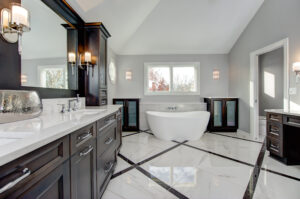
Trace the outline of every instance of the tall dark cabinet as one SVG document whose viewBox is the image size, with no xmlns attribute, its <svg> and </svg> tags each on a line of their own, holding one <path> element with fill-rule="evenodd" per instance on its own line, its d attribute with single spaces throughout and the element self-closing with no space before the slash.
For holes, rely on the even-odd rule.
<svg viewBox="0 0 300 199">
<path fill-rule="evenodd" d="M 238 98 L 204 98 L 204 100 L 207 104 L 207 110 L 211 113 L 210 118 L 208 126 L 208 131 L 215 132 L 236 132 L 238 128 Z"/>
<path fill-rule="evenodd" d="M 116 98 L 118 99 L 113 99 L 113 104 L 116 104 L 123 105 L 122 112 L 122 130 L 125 131 L 139 131 L 139 105 L 140 99 L 135 98 L 131 99 L 120 99 Z"/>
<path fill-rule="evenodd" d="M 89 72 L 80 70 L 79 78 L 82 85 L 78 85 L 82 95 L 86 96 L 86 106 L 98 106 L 107 105 L 107 44 L 107 40 L 110 36 L 109 32 L 106 29 L 102 23 L 89 23 L 85 24 L 84 31 L 85 39 L 85 43 L 84 52 L 91 52 L 92 56 L 92 67 L 89 67 Z"/>
</svg>

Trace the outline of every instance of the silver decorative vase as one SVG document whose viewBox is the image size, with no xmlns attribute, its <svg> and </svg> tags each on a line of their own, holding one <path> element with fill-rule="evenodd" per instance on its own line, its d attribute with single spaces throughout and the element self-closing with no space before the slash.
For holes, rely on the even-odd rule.
<svg viewBox="0 0 300 199">
<path fill-rule="evenodd" d="M 42 113 L 42 103 L 38 94 L 34 91 L 11 90 L 0 90 L 0 124 L 30 119 L 37 117 Z"/>
</svg>

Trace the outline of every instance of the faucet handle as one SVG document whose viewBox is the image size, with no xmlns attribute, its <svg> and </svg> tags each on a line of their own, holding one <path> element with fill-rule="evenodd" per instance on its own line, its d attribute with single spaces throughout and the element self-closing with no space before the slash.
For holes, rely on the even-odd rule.
<svg viewBox="0 0 300 199">
<path fill-rule="evenodd" d="M 62 107 L 61 111 L 59 112 L 64 113 L 66 112 L 66 105 L 64 104 L 56 104 Z"/>
</svg>

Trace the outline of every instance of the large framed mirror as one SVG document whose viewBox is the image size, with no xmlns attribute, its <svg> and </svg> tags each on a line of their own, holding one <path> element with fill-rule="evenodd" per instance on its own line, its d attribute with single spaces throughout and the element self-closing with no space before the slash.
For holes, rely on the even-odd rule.
<svg viewBox="0 0 300 199">
<path fill-rule="evenodd" d="M 71 51 L 76 57 L 78 49 L 78 35 L 75 26 L 66 25 L 76 21 L 73 16 L 61 9 L 63 5 L 62 1 L 34 0 L 21 0 L 22 6 L 29 10 L 31 17 L 31 31 L 23 35 L 22 40 L 21 69 L 21 87 L 30 89 L 35 88 L 45 93 L 48 91 L 62 93 L 75 93 L 78 89 L 78 72 L 77 63 L 68 63 L 68 55 Z M 66 18 L 70 15 L 71 22 Z M 70 31 L 73 27 L 74 31 Z"/>
</svg>

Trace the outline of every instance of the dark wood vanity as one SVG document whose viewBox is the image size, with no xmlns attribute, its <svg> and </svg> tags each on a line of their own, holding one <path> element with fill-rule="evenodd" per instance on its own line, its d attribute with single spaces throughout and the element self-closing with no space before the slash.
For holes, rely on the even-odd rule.
<svg viewBox="0 0 300 199">
<path fill-rule="evenodd" d="M 120 127 L 121 121 L 121 109 L 113 114 L 88 125 L 70 134 L 32 152 L 5 165 L 0 167 L 0 186 L 3 191 L 0 195 L 0 198 L 49 198 L 53 199 L 57 198 L 66 199 L 71 198 L 76 199 L 101 198 L 112 175 L 117 162 L 116 156 L 121 146 L 121 135 L 122 131 Z"/>
<path fill-rule="evenodd" d="M 300 165 L 300 143 L 299 145 L 300 139 L 300 116 L 293 115 L 276 112 L 271 112 L 267 111 L 267 149 L 270 153 L 271 156 L 284 163 L 288 165 Z"/>
</svg>

